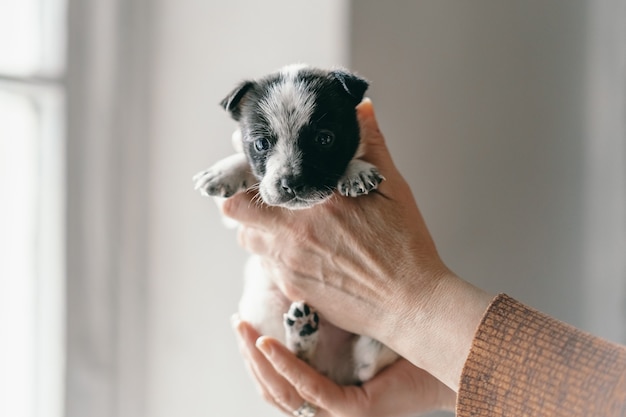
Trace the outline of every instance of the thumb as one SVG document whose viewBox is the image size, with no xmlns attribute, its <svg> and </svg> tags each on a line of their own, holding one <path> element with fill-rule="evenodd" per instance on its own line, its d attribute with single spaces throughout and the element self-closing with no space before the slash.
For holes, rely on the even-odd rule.
<svg viewBox="0 0 626 417">
<path fill-rule="evenodd" d="M 365 98 L 356 108 L 360 131 L 361 141 L 364 153 L 361 159 L 371 163 L 378 167 L 379 171 L 388 179 L 397 173 L 397 169 L 394 164 L 385 139 L 379 127 L 371 99 Z"/>
<path fill-rule="evenodd" d="M 384 144 L 385 140 L 379 128 L 374 109 L 371 99 L 366 97 L 361 102 L 356 108 L 357 112 L 357 118 L 360 126 L 361 140 L 368 144 Z"/>
</svg>

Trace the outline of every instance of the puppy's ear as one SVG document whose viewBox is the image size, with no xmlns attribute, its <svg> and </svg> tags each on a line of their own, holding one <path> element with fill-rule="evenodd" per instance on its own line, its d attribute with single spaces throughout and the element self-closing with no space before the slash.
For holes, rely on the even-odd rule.
<svg viewBox="0 0 626 417">
<path fill-rule="evenodd" d="M 355 106 L 362 101 L 369 84 L 365 79 L 361 78 L 354 74 L 343 70 L 336 70 L 331 72 L 331 77 L 335 78 L 340 84 L 343 89 L 354 101 Z"/>
<path fill-rule="evenodd" d="M 232 117 L 237 121 L 238 121 L 241 115 L 240 107 L 243 101 L 245 96 L 254 85 L 254 82 L 250 81 L 244 81 L 238 86 L 221 101 L 220 104 L 225 110 L 229 111 Z"/>
</svg>

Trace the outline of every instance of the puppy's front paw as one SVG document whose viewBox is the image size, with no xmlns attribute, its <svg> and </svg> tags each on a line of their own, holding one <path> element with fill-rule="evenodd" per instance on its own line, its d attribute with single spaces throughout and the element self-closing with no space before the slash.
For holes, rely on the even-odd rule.
<svg viewBox="0 0 626 417">
<path fill-rule="evenodd" d="M 377 188 L 378 186 L 384 179 L 375 166 L 362 160 L 354 159 L 349 164 L 345 174 L 339 181 L 338 185 L 338 189 L 341 194 L 345 196 L 356 197 L 360 195 L 367 194 Z"/>
<path fill-rule="evenodd" d="M 224 172 L 210 168 L 195 175 L 193 179 L 195 183 L 195 189 L 200 191 L 201 194 L 205 196 L 210 196 L 229 197 L 235 194 L 239 191 L 247 189 L 247 184 L 240 178 L 229 176 Z"/>
<path fill-rule="evenodd" d="M 316 312 L 305 303 L 301 301 L 292 303 L 288 312 L 284 316 L 284 323 L 286 334 L 287 347 L 299 357 L 304 360 L 311 360 L 317 343 L 317 333 L 319 326 L 319 318 Z"/>
<path fill-rule="evenodd" d="M 195 185 L 195 189 L 200 191 L 203 196 L 230 197 L 238 192 L 243 191 L 255 183 L 255 179 L 250 172 L 248 164 L 243 154 L 236 154 L 220 161 L 208 169 L 197 174 L 193 178 Z"/>
</svg>

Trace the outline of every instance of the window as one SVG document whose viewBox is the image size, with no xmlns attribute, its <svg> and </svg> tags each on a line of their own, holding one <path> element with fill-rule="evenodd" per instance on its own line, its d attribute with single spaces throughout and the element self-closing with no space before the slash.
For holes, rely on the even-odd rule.
<svg viewBox="0 0 626 417">
<path fill-rule="evenodd" d="M 63 394 L 64 332 L 63 297 L 64 291 L 64 182 L 63 173 L 64 145 L 63 137 L 64 101 L 63 67 L 64 59 L 64 5 L 61 0 L 0 0 L 0 194 L 2 200 L 0 206 L 0 370 L 0 415 L 20 417 L 61 417 Z"/>
</svg>

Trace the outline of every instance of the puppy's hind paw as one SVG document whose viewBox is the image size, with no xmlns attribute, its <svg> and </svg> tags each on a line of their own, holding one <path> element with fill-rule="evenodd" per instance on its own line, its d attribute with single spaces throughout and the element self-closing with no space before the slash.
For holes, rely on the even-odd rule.
<svg viewBox="0 0 626 417">
<path fill-rule="evenodd" d="M 310 360 L 316 347 L 318 338 L 319 318 L 316 312 L 303 301 L 292 303 L 288 312 L 284 316 L 284 325 L 286 333 L 286 337 L 287 347 L 299 357 L 304 360 Z"/>
</svg>

